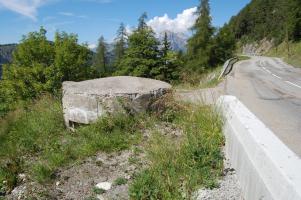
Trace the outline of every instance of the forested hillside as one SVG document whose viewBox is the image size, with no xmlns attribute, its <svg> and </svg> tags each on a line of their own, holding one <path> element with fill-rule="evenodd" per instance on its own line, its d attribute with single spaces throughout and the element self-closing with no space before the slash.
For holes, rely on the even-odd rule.
<svg viewBox="0 0 301 200">
<path fill-rule="evenodd" d="M 231 19 L 228 25 L 233 31 L 237 40 L 244 42 L 248 42 L 261 40 L 262 38 L 273 39 L 276 45 L 286 40 L 291 41 L 297 41 L 301 39 L 301 0 L 252 0 L 245 8 L 241 10 L 239 14 Z"/>
</svg>

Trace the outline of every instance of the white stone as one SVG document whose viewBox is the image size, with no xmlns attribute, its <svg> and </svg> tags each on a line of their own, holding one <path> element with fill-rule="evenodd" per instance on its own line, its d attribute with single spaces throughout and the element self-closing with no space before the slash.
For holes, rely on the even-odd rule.
<svg viewBox="0 0 301 200">
<path fill-rule="evenodd" d="M 98 195 L 95 197 L 99 200 L 105 200 L 103 196 L 102 195 Z"/>
<path fill-rule="evenodd" d="M 106 191 L 111 189 L 112 184 L 109 182 L 100 182 L 102 183 L 98 183 L 96 186 L 96 188 L 105 190 Z"/>
<path fill-rule="evenodd" d="M 89 124 L 95 122 L 100 117 L 109 113 L 129 111 L 134 112 L 142 112 L 146 110 L 150 107 L 151 103 L 166 93 L 171 89 L 171 85 L 161 81 L 151 79 L 125 76 L 121 76 L 117 77 L 111 77 L 79 82 L 63 82 L 63 105 L 64 117 L 66 125 L 68 128 L 73 122 L 83 124 Z"/>
</svg>

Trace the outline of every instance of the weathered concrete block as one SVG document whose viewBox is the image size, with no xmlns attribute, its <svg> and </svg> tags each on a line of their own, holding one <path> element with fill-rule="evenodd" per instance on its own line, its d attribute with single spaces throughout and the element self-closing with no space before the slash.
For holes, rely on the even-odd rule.
<svg viewBox="0 0 301 200">
<path fill-rule="evenodd" d="M 125 76 L 103 78 L 79 82 L 63 82 L 63 107 L 65 123 L 68 128 L 72 123 L 89 124 L 95 122 L 98 118 L 109 113 L 130 111 L 133 112 L 142 112 L 147 110 L 153 101 L 154 101 L 166 93 L 171 89 L 171 85 L 161 81 L 151 79 Z"/>
</svg>

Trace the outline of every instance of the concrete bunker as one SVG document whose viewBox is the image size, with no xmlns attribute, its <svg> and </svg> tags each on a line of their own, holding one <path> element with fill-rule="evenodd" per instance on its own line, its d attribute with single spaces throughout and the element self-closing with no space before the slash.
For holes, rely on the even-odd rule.
<svg viewBox="0 0 301 200">
<path fill-rule="evenodd" d="M 62 101 L 63 105 L 64 118 L 66 126 L 70 128 L 75 124 L 89 124 L 95 122 L 99 118 L 109 113 L 124 112 L 143 112 L 147 110 L 153 102 L 171 90 L 171 85 L 165 82 L 151 79 L 126 76 L 113 77 L 103 78 L 78 82 L 63 82 L 63 97 Z"/>
</svg>

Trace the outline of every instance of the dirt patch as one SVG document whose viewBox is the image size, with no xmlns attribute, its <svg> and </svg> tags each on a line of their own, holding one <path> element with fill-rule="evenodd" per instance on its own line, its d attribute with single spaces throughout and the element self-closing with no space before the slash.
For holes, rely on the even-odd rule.
<svg viewBox="0 0 301 200">
<path fill-rule="evenodd" d="M 23 183 L 14 189 L 11 194 L 7 196 L 7 199 L 23 199 L 54 200 L 75 200 L 79 199 L 90 200 L 98 199 L 103 200 L 125 200 L 129 199 L 129 194 L 128 189 L 135 175 L 136 174 L 148 166 L 147 160 L 145 158 L 145 147 L 153 131 L 157 131 L 170 138 L 179 139 L 183 132 L 173 124 L 161 122 L 162 123 L 144 131 L 141 144 L 134 146 L 129 150 L 125 150 L 120 152 L 110 153 L 99 152 L 94 156 L 88 158 L 83 161 L 61 169 L 55 174 L 55 179 L 49 184 L 41 184 L 31 181 L 24 177 Z M 106 191 L 97 188 L 96 185 L 105 182 L 112 184 L 111 188 Z"/>
</svg>

